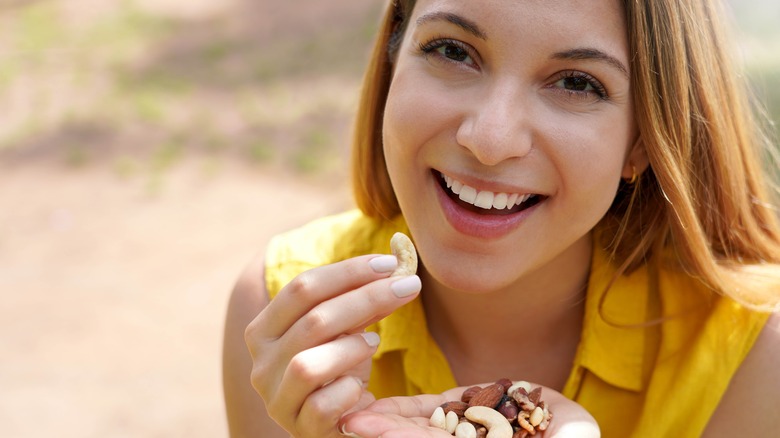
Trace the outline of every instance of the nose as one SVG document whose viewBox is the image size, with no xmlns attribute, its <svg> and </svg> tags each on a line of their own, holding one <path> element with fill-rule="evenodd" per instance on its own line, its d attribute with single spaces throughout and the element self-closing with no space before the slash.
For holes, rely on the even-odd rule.
<svg viewBox="0 0 780 438">
<path fill-rule="evenodd" d="M 456 134 L 456 141 L 471 152 L 484 165 L 496 165 L 507 159 L 526 156 L 532 149 L 532 138 L 530 126 L 530 105 L 529 96 L 523 94 L 520 87 L 516 84 L 509 81 L 502 83 L 497 83 L 481 93 L 469 106 Z"/>
</svg>

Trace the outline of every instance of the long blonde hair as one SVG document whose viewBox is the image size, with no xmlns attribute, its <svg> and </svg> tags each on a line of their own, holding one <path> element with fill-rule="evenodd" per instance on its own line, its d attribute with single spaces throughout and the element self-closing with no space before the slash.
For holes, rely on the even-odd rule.
<svg viewBox="0 0 780 438">
<path fill-rule="evenodd" d="M 724 15 L 717 2 L 701 0 L 658 0 L 651 2 L 624 2 L 631 61 L 631 83 L 640 135 L 651 165 L 634 184 L 622 183 L 613 205 L 596 229 L 602 244 L 621 264 L 620 272 L 630 272 L 663 250 L 673 249 L 679 266 L 717 292 L 722 293 L 751 308 L 767 311 L 780 310 L 780 228 L 777 208 L 773 207 L 769 180 L 761 165 L 763 152 L 770 154 L 775 150 L 762 131 L 748 100 L 748 90 L 726 48 L 729 40 Z M 382 117 L 392 73 L 392 60 L 416 0 L 393 0 L 389 5 L 378 34 L 364 82 L 353 145 L 353 189 L 357 206 L 368 216 L 389 219 L 401 213 L 387 171 L 382 150 Z"/>
</svg>

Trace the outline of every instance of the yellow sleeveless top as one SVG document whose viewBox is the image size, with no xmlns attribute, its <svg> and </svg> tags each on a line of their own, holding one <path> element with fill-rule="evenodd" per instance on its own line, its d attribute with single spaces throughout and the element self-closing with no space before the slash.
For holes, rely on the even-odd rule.
<svg viewBox="0 0 780 438">
<path fill-rule="evenodd" d="M 613 282 L 606 296 L 602 298 L 615 272 L 603 250 L 595 249 L 593 257 L 581 341 L 563 394 L 586 408 L 598 422 L 604 437 L 697 437 L 701 435 L 733 376 L 752 346 L 769 315 L 747 310 L 730 299 L 712 294 L 699 281 L 671 269 L 642 268 Z M 408 232 L 402 217 L 390 222 L 369 219 L 356 210 L 317 220 L 300 228 L 274 237 L 268 245 L 265 272 L 267 289 L 272 297 L 296 275 L 311 268 L 364 254 L 389 253 L 389 239 L 395 231 Z M 429 333 L 420 299 L 416 299 L 368 329 L 380 334 L 381 342 L 374 356 L 369 388 L 376 397 L 438 393 L 458 385 L 443 354 Z M 641 324 L 660 317 L 663 323 Z"/>
</svg>

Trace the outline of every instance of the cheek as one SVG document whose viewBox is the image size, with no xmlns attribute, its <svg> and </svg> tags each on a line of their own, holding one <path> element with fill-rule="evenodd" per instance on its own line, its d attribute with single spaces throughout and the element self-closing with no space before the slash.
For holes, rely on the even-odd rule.
<svg viewBox="0 0 780 438">
<path fill-rule="evenodd" d="M 383 128 L 382 132 L 383 142 L 383 151 L 387 165 L 390 178 L 397 192 L 399 177 L 397 172 L 404 169 L 400 164 L 405 161 L 404 154 L 409 152 L 405 145 L 410 143 L 408 126 L 412 126 L 410 118 L 407 113 L 403 111 L 405 104 L 402 97 L 391 91 L 388 97 L 383 118 Z"/>
<path fill-rule="evenodd" d="M 555 144 L 560 146 L 556 151 L 556 166 L 562 181 L 561 187 L 567 198 L 573 197 L 592 206 L 596 210 L 606 212 L 613 200 L 620 181 L 621 173 L 632 138 L 631 124 L 621 113 L 615 116 L 603 118 L 614 123 L 598 123 L 569 125 L 579 127 L 575 131 L 557 129 Z"/>
<path fill-rule="evenodd" d="M 428 111 L 425 100 L 414 93 L 415 88 L 413 82 L 407 81 L 405 75 L 397 73 L 390 88 L 383 117 L 383 150 L 390 178 L 399 201 L 403 205 L 409 191 L 406 186 L 412 184 L 412 175 L 414 167 L 410 165 L 419 151 L 420 146 L 428 134 L 425 132 L 426 123 L 420 123 L 421 117 Z"/>
<path fill-rule="evenodd" d="M 404 198 L 404 184 L 409 184 L 414 167 L 409 164 L 415 163 L 415 158 L 419 153 L 421 147 L 430 135 L 427 121 L 421 123 L 426 113 L 431 113 L 426 100 L 415 94 L 413 84 L 408 84 L 403 75 L 397 75 L 390 89 L 383 117 L 383 150 L 392 184 L 399 198 Z"/>
<path fill-rule="evenodd" d="M 451 125 L 452 115 L 457 100 L 451 90 L 441 89 L 441 84 L 431 80 L 428 76 L 413 68 L 400 68 L 395 75 L 388 94 L 383 123 L 383 135 L 386 149 L 402 147 L 405 152 L 420 146 L 446 131 L 446 127 Z"/>
</svg>

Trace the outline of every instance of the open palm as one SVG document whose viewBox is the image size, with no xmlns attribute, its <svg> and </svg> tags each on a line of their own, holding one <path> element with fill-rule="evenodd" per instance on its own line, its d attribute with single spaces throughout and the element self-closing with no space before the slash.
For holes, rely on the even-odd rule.
<svg viewBox="0 0 780 438">
<path fill-rule="evenodd" d="M 452 436 L 443 430 L 429 425 L 429 418 L 435 408 L 445 402 L 459 399 L 466 387 L 458 387 L 437 395 L 428 394 L 408 397 L 393 397 L 377 400 L 365 409 L 346 416 L 342 421 L 342 431 L 365 438 L 431 438 Z M 568 399 L 558 392 L 548 388 L 543 388 L 544 398 L 554 416 L 548 429 L 538 436 L 562 438 L 568 437 L 587 438 L 596 438 L 601 436 L 596 421 L 582 406 Z"/>
</svg>

